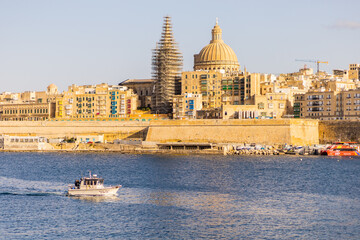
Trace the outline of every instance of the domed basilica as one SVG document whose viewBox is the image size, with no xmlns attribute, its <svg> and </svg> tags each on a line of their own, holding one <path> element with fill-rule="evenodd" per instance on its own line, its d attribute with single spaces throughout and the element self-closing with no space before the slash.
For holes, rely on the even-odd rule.
<svg viewBox="0 0 360 240">
<path fill-rule="evenodd" d="M 239 65 L 237 57 L 231 47 L 224 43 L 222 39 L 222 30 L 218 24 L 218 21 L 216 21 L 216 24 L 212 30 L 212 39 L 209 44 L 202 49 L 199 53 L 194 55 L 194 70 L 224 70 L 227 72 L 239 71 L 240 66 Z"/>
</svg>

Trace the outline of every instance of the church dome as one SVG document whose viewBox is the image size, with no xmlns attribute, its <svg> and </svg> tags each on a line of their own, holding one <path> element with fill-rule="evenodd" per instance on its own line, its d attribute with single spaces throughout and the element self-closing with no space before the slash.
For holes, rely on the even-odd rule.
<svg viewBox="0 0 360 240">
<path fill-rule="evenodd" d="M 57 94 L 58 93 L 58 89 L 56 85 L 54 84 L 50 84 L 47 88 L 47 92 L 50 94 Z"/>
<path fill-rule="evenodd" d="M 194 70 L 214 70 L 223 69 L 226 71 L 239 71 L 239 65 L 237 57 L 232 48 L 225 44 L 222 38 L 222 31 L 217 22 L 212 31 L 212 39 L 209 44 L 202 49 L 199 54 L 194 54 Z"/>
</svg>

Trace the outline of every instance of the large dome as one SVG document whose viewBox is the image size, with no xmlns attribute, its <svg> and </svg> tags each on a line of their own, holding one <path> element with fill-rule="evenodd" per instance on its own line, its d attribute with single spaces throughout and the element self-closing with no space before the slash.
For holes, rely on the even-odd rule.
<svg viewBox="0 0 360 240">
<path fill-rule="evenodd" d="M 212 39 L 209 44 L 202 49 L 199 54 L 194 54 L 194 70 L 218 70 L 222 69 L 226 71 L 239 71 L 239 65 L 237 57 L 233 50 L 222 40 L 222 31 L 217 22 L 212 31 Z"/>
</svg>

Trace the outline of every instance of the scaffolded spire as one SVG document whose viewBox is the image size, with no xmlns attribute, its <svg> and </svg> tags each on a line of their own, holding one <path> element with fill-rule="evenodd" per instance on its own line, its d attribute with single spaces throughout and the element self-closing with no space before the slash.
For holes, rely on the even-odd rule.
<svg viewBox="0 0 360 240">
<path fill-rule="evenodd" d="M 172 31 L 172 27 L 169 16 L 164 17 L 164 22 L 162 36 L 159 42 L 157 42 L 156 47 L 153 51 L 152 61 L 153 77 L 155 81 L 154 90 L 152 100 L 152 109 L 153 113 L 167 114 L 172 112 L 172 105 L 173 97 L 175 94 L 175 88 L 176 82 L 180 77 L 181 72 L 182 68 L 182 57 L 175 42 Z"/>
</svg>

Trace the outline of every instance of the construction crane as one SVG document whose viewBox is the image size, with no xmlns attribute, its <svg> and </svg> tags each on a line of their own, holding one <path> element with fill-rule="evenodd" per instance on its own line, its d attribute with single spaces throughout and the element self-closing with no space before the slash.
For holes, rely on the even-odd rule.
<svg viewBox="0 0 360 240">
<path fill-rule="evenodd" d="M 316 63 L 317 65 L 317 73 L 319 73 L 319 64 L 321 63 L 328 64 L 328 63 L 327 61 L 313 60 L 309 60 L 295 59 L 295 61 L 309 62 Z"/>
</svg>

